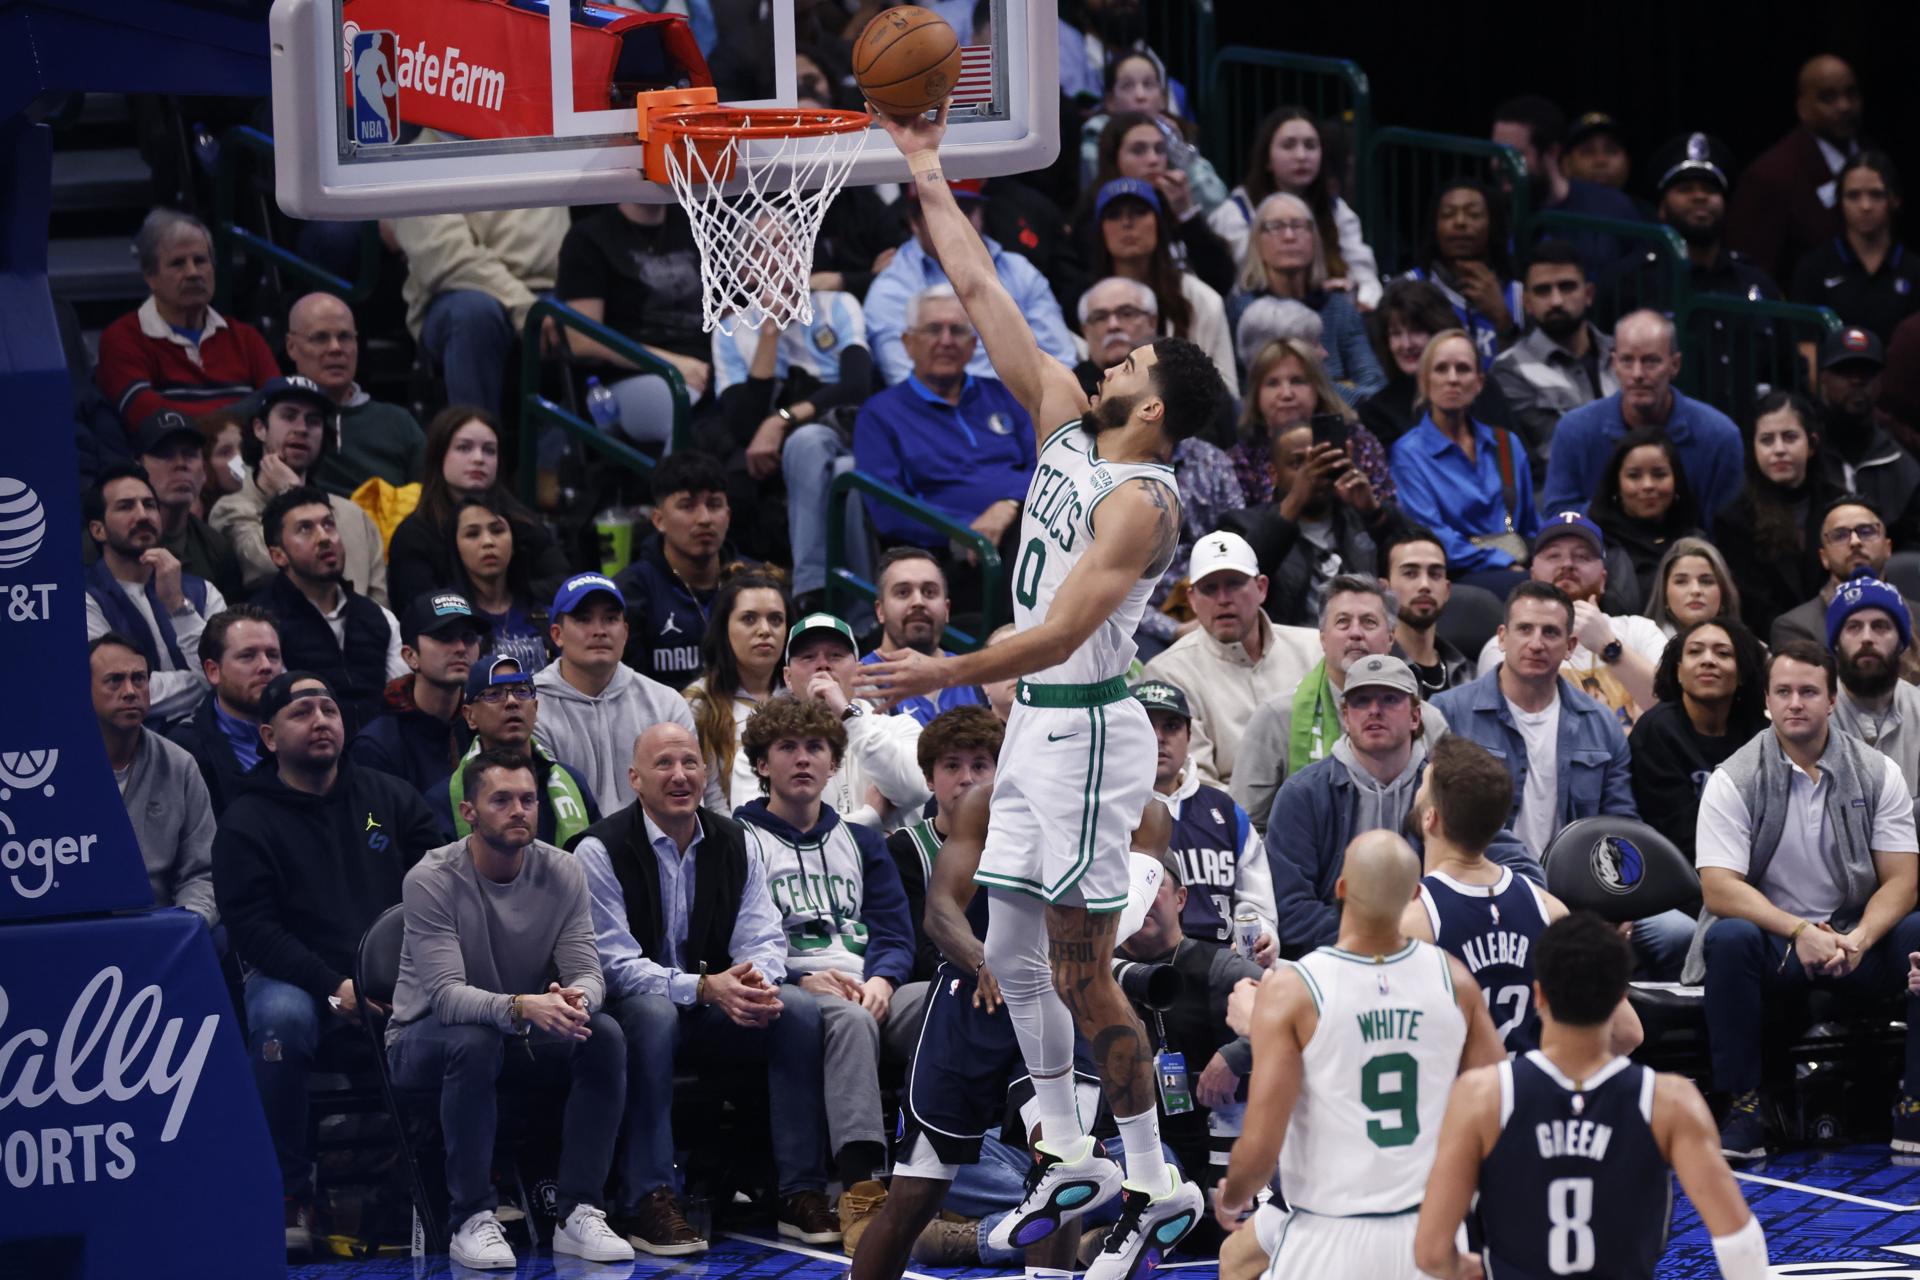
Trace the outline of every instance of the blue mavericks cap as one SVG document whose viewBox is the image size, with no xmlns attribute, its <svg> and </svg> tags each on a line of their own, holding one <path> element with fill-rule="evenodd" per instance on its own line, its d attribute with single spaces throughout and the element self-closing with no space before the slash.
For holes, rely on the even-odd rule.
<svg viewBox="0 0 1920 1280">
<path fill-rule="evenodd" d="M 1544 521 L 1533 542 L 1533 551 L 1536 555 L 1540 549 L 1556 538 L 1564 536 L 1577 536 L 1587 540 L 1597 553 L 1604 555 L 1605 551 L 1604 537 L 1598 525 L 1586 516 L 1576 512 L 1563 512 Z"/>
<path fill-rule="evenodd" d="M 1112 201 L 1125 197 L 1136 198 L 1144 202 L 1157 212 L 1162 208 L 1158 194 L 1150 183 L 1140 179 L 1123 177 L 1111 180 L 1102 186 L 1097 195 L 1094 209 L 1096 220 L 1104 216 L 1104 211 Z"/>
<path fill-rule="evenodd" d="M 596 573 L 582 573 L 569 578 L 563 583 L 557 592 L 549 615 L 556 619 L 577 609 L 587 597 L 596 593 L 607 593 L 624 611 L 626 607 L 623 594 L 614 582 L 606 576 Z"/>
<path fill-rule="evenodd" d="M 522 684 L 531 685 L 533 681 L 532 674 L 522 669 L 518 659 L 504 655 L 497 655 L 477 661 L 472 665 L 466 683 L 466 694 L 470 699 L 487 688 L 502 685 Z"/>
<path fill-rule="evenodd" d="M 1837 639 L 1848 618 L 1857 611 L 1880 608 L 1890 616 L 1900 635 L 1902 651 L 1912 646 L 1912 620 L 1902 595 L 1894 586 L 1873 576 L 1872 571 L 1863 567 L 1837 590 L 1826 611 L 1826 631 L 1828 648 L 1837 652 Z"/>
</svg>

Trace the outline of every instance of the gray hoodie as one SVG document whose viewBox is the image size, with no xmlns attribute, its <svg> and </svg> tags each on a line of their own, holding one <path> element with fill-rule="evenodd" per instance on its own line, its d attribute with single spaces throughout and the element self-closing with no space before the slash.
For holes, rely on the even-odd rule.
<svg viewBox="0 0 1920 1280">
<path fill-rule="evenodd" d="M 562 678 L 558 661 L 536 674 L 533 683 L 540 699 L 534 738 L 560 760 L 585 777 L 605 816 L 629 806 L 635 798 L 628 778 L 634 744 L 643 732 L 663 722 L 676 723 L 698 738 L 690 708 L 680 693 L 620 663 L 607 687 L 595 698 L 580 692 Z M 729 811 L 719 777 L 709 774 L 703 805 L 717 813 Z"/>
</svg>

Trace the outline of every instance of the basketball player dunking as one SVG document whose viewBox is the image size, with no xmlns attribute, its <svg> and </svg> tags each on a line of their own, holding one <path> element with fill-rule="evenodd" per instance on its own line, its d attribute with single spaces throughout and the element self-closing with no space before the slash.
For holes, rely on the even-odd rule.
<svg viewBox="0 0 1920 1280">
<path fill-rule="evenodd" d="M 1156 1108 L 1156 1068 L 1142 1027 L 1111 974 L 1117 913 L 1129 896 L 1129 839 L 1152 793 L 1156 744 L 1148 715 L 1128 694 L 1123 676 L 1134 656 L 1133 633 L 1154 584 L 1175 554 L 1181 527 L 1171 451 L 1209 422 L 1227 391 L 1207 354 L 1191 342 L 1169 336 L 1137 347 L 1108 370 L 1091 402 L 1070 370 L 1043 353 L 941 172 L 938 150 L 948 117 L 944 105 L 935 119 L 878 117 L 907 159 L 936 256 L 983 340 L 997 374 L 1028 411 L 1040 436 L 1037 467 L 1022 513 L 1021 548 L 1013 569 L 1017 635 L 976 653 L 939 657 L 894 650 L 861 671 L 866 696 L 893 701 L 947 687 L 1020 678 L 992 797 L 990 828 L 976 878 L 992 894 L 985 961 L 996 976 L 1036 1089 L 1042 1132 L 1024 1200 L 993 1234 L 995 1245 L 1023 1247 L 1120 1192 L 1123 1212 L 1088 1273 L 1089 1280 L 1126 1280 L 1155 1266 L 1198 1220 L 1204 1203 L 1198 1188 L 1163 1162 Z M 1075 1026 L 1089 1043 L 1124 1145 L 1125 1174 L 1098 1151 L 1076 1109 L 1072 1072 Z"/>
</svg>

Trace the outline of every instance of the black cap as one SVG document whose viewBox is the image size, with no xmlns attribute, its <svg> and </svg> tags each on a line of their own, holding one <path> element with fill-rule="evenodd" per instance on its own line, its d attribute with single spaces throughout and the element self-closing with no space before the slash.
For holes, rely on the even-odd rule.
<svg viewBox="0 0 1920 1280">
<path fill-rule="evenodd" d="M 1592 136 L 1603 133 L 1610 135 L 1624 144 L 1625 134 L 1616 119 L 1606 112 L 1593 111 L 1584 113 L 1572 121 L 1563 140 L 1563 146 L 1570 148 Z"/>
<path fill-rule="evenodd" d="M 1885 366 L 1884 348 L 1879 337 L 1870 331 L 1857 327 L 1849 327 L 1826 335 L 1821 344 L 1819 356 L 1819 367 L 1823 370 L 1846 364 L 1866 364 L 1878 369 Z"/>
<path fill-rule="evenodd" d="M 1148 680 L 1134 686 L 1130 691 L 1130 695 L 1148 710 L 1170 713 L 1191 721 L 1192 715 L 1187 697 L 1179 687 L 1163 680 Z"/>
<path fill-rule="evenodd" d="M 476 616 L 470 604 L 463 595 L 452 591 L 433 591 L 417 597 L 408 605 L 400 619 L 402 642 L 411 647 L 417 647 L 417 641 L 422 634 L 439 637 L 450 631 L 464 629 L 484 639 L 490 634 L 490 628 Z"/>
<path fill-rule="evenodd" d="M 135 434 L 135 456 L 141 456 L 156 453 L 166 442 L 177 438 L 189 438 L 197 444 L 201 441 L 201 432 L 188 417 L 177 410 L 165 409 L 151 414 L 140 423 Z"/>
<path fill-rule="evenodd" d="M 312 696 L 335 697 L 334 691 L 324 678 L 315 673 L 301 670 L 290 670 L 275 676 L 265 687 L 260 699 L 259 722 L 269 723 L 278 712 L 300 698 Z M 295 684 L 317 682 L 321 688 L 294 691 Z"/>
<path fill-rule="evenodd" d="M 298 374 L 282 376 L 269 380 L 254 397 L 254 412 L 263 415 L 275 404 L 283 400 L 295 399 L 309 403 L 331 418 L 336 409 L 334 402 L 314 381 Z"/>
<path fill-rule="evenodd" d="M 1670 185 L 1684 177 L 1699 176 L 1716 182 L 1724 193 L 1730 188 L 1730 176 L 1733 166 L 1732 152 L 1722 141 L 1705 133 L 1695 132 L 1672 138 L 1656 152 L 1651 169 L 1656 176 L 1655 191 L 1663 194 Z"/>
</svg>

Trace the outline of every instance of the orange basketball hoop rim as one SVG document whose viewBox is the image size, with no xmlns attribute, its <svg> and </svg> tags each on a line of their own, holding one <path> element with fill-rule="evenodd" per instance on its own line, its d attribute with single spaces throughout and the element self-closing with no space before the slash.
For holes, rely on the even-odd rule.
<svg viewBox="0 0 1920 1280">
<path fill-rule="evenodd" d="M 672 150 L 677 158 L 697 154 L 707 181 L 724 184 L 733 176 L 733 165 L 742 144 L 820 139 L 867 130 L 873 122 L 871 113 L 827 108 L 721 107 L 712 86 L 643 92 L 636 95 L 637 137 L 643 145 L 641 169 L 648 180 L 668 185 L 672 177 L 667 155 Z"/>
</svg>

